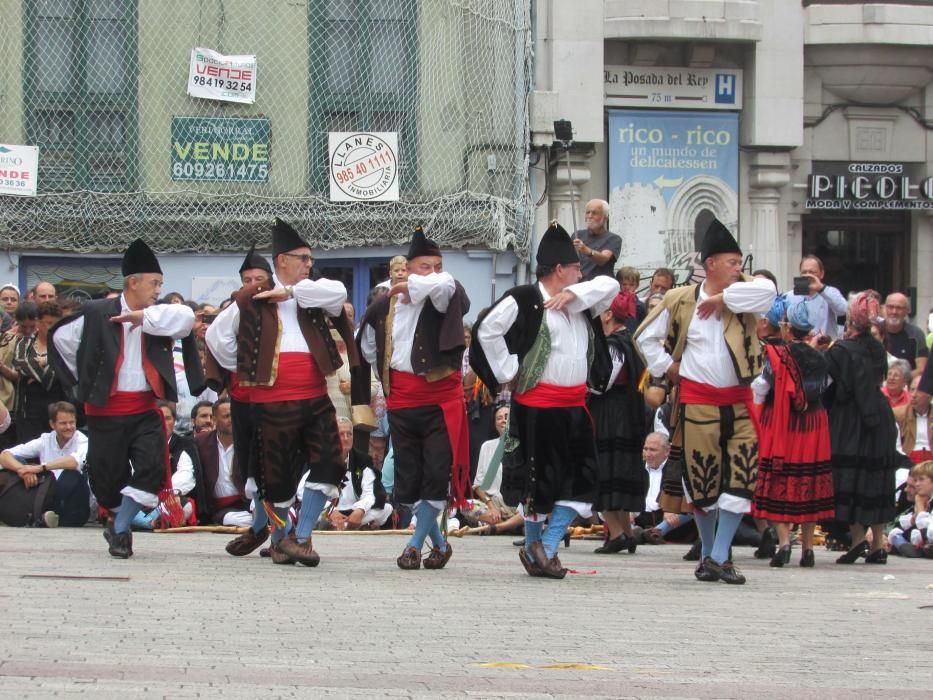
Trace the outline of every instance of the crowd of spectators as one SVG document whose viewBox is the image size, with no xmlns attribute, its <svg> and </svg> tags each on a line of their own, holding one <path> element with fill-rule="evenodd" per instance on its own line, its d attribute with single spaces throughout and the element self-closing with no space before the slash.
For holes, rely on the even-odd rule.
<svg viewBox="0 0 933 700">
<path fill-rule="evenodd" d="M 48 329 L 80 306 L 75 300 L 58 295 L 52 283 L 41 281 L 23 295 L 13 283 L 0 288 L 0 522 L 12 526 L 80 526 L 100 519 L 84 470 L 87 447 L 82 406 L 72 404 L 48 363 Z M 889 523 L 865 522 L 875 527 L 869 538 L 877 540 L 885 528 L 889 552 L 909 556 L 933 556 L 929 515 L 933 490 L 929 370 L 925 386 L 922 381 L 932 338 L 908 320 L 912 312 L 909 296 L 894 291 L 883 299 L 876 295 L 879 313 L 871 318 L 865 334 L 884 348 L 883 375 L 860 377 L 883 396 L 897 426 L 899 461 L 896 477 L 885 497 L 898 506 L 898 516 Z M 252 517 L 234 461 L 229 399 L 208 389 L 194 397 L 187 388 L 179 340 L 175 358 L 180 400 L 174 404 L 161 402 L 170 456 L 170 481 L 187 524 L 247 526 Z M 392 502 L 393 454 L 380 385 L 372 378 L 373 409 L 377 424 L 371 435 L 369 457 L 362 466 L 349 459 L 352 440 L 349 372 L 337 372 L 328 379 L 328 391 L 337 414 L 349 467 L 340 495 L 321 519 L 320 527 L 340 529 L 408 527 L 412 517 L 402 505 Z M 509 417 L 509 387 L 484 387 L 463 358 L 464 395 L 470 420 L 473 497 L 469 507 L 451 515 L 450 524 L 478 534 L 521 533 L 523 521 L 521 514 L 500 497 L 502 438 Z M 647 497 L 637 510 L 624 510 L 626 534 L 634 544 L 691 543 L 697 536 L 688 507 L 665 510 L 661 484 L 670 449 L 671 385 L 648 377 L 641 383 L 642 407 L 637 420 L 645 419 L 643 460 L 649 486 Z M 842 339 L 859 333 L 846 319 L 849 300 L 826 280 L 820 259 L 807 255 L 799 264 L 807 289 L 782 295 L 786 306 L 807 300 L 813 330 L 795 338 L 824 353 Z M 614 274 L 622 290 L 636 294 L 635 315 L 622 324 L 630 335 L 677 281 L 674 270 L 659 267 L 643 282 L 639 269 L 621 265 Z M 597 227 L 576 239 L 579 254 L 590 261 L 589 275 L 612 274 L 619 253 L 609 245 L 604 255 L 598 243 L 612 235 Z M 748 516 L 744 542 L 758 547 L 756 556 L 773 558 L 777 543 L 771 523 Z M 172 291 L 161 302 L 191 305 L 196 315 L 195 334 L 205 355 L 204 332 L 229 299 L 218 306 L 192 302 Z M 830 545 L 847 550 L 854 541 L 839 523 L 820 523 Z M 761 320 L 763 342 L 778 342 L 788 317 Z M 370 292 L 371 299 L 405 276 L 404 258 L 390 260 L 390 279 Z M 160 508 L 138 514 L 133 527 L 148 530 L 162 525 Z M 599 204 L 587 207 L 587 217 L 599 223 Z M 335 333 L 339 353 L 346 359 L 346 348 Z M 775 280 L 765 269 L 755 274 Z M 469 353 L 470 328 L 464 328 Z"/>
</svg>

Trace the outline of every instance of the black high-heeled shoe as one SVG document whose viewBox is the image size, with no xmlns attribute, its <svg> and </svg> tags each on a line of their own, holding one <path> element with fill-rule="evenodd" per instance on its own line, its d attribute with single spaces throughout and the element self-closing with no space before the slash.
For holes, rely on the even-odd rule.
<svg viewBox="0 0 933 700">
<path fill-rule="evenodd" d="M 810 568 L 814 567 L 815 563 L 815 558 L 813 549 L 805 549 L 802 553 L 799 565 L 801 567 Z"/>
<path fill-rule="evenodd" d="M 861 541 L 855 545 L 844 554 L 836 559 L 836 564 L 854 564 L 860 557 L 864 555 L 867 547 L 867 542 Z"/>
<path fill-rule="evenodd" d="M 769 564 L 771 567 L 778 568 L 782 567 L 790 561 L 791 555 L 791 545 L 788 544 L 780 547 L 772 557 Z"/>
<path fill-rule="evenodd" d="M 879 564 L 883 565 L 887 563 L 887 551 L 883 548 L 879 548 L 879 549 L 872 551 L 865 556 L 865 563 L 870 564 Z"/>
</svg>

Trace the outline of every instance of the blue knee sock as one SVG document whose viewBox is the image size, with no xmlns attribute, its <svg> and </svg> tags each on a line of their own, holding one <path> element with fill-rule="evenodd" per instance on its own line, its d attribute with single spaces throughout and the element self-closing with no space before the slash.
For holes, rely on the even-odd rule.
<svg viewBox="0 0 933 700">
<path fill-rule="evenodd" d="M 729 559 L 729 548 L 731 547 L 733 538 L 742 520 L 743 515 L 739 513 L 733 513 L 719 508 L 719 521 L 714 541 L 711 557 L 715 562 L 721 564 Z"/>
<path fill-rule="evenodd" d="M 708 511 L 701 515 L 698 511 L 695 511 L 695 522 L 700 535 L 702 545 L 701 552 L 701 559 L 711 556 L 716 535 L 716 530 L 717 510 Z"/>
<path fill-rule="evenodd" d="M 254 510 L 253 511 L 253 521 L 251 528 L 254 534 L 260 533 L 268 524 L 268 516 L 261 500 L 258 496 L 254 496 L 252 500 Z"/>
<path fill-rule="evenodd" d="M 549 559 L 555 555 L 558 549 L 559 544 L 566 534 L 567 528 L 576 516 L 576 511 L 570 507 L 557 505 L 552 511 L 549 518 L 547 527 L 541 539 L 546 554 Z"/>
<path fill-rule="evenodd" d="M 284 521 L 284 525 L 280 527 L 276 525 L 272 534 L 271 539 L 273 544 L 278 544 L 292 529 L 291 521 L 289 515 L 289 507 L 273 507 L 273 510 L 279 520 Z"/>
<path fill-rule="evenodd" d="M 124 495 L 121 502 L 120 508 L 115 517 L 113 526 L 114 532 L 119 533 L 128 532 L 135 515 L 141 510 L 142 506 L 134 500 L 128 496 Z"/>
<path fill-rule="evenodd" d="M 407 546 L 413 546 L 420 551 L 424 542 L 431 530 L 437 528 L 436 519 L 439 511 L 426 501 L 422 501 L 415 510 L 415 514 L 417 518 L 415 530 Z"/>
<path fill-rule="evenodd" d="M 139 529 L 153 529 L 154 525 L 160 514 L 159 508 L 155 508 L 149 513 L 144 513 L 140 510 L 132 519 L 132 526 Z"/>
<path fill-rule="evenodd" d="M 544 522 L 538 521 L 525 520 L 524 523 L 525 543 L 524 547 L 527 554 L 531 555 L 530 548 L 531 543 L 542 540 L 542 533 L 544 529 Z"/>
<path fill-rule="evenodd" d="M 314 526 L 317 522 L 327 502 L 327 497 L 322 491 L 305 487 L 298 521 L 295 528 L 296 538 L 299 543 L 305 543 L 310 536 Z"/>
<path fill-rule="evenodd" d="M 428 536 L 440 552 L 445 552 L 447 548 L 447 541 L 440 528 L 435 517 L 432 521 L 434 526 L 429 531 Z"/>
</svg>

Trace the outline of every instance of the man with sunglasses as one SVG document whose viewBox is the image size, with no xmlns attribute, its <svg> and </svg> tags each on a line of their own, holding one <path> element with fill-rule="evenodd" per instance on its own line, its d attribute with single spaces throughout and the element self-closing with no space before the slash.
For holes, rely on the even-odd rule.
<svg viewBox="0 0 933 700">
<path fill-rule="evenodd" d="M 327 324 L 329 320 L 347 342 L 351 367 L 357 363 L 351 324 L 345 314 L 346 289 L 340 281 L 308 279 L 312 261 L 310 246 L 288 223 L 276 218 L 271 234 L 274 269 L 273 288 L 259 291 L 258 285 L 245 285 L 235 296 L 235 302 L 226 308 L 209 327 L 206 338 L 211 353 L 220 365 L 235 374 L 240 387 L 247 388 L 257 430 L 251 450 L 256 461 L 257 487 L 273 525 L 271 556 L 275 563 L 317 566 L 320 555 L 312 549 L 311 531 L 327 501 L 337 496 L 344 470 L 334 408 L 327 395 L 326 376 L 339 368 L 341 361 Z M 295 500 L 297 484 L 305 464 L 311 469 L 306 483 L 300 518 L 293 533 L 287 512 Z"/>
</svg>

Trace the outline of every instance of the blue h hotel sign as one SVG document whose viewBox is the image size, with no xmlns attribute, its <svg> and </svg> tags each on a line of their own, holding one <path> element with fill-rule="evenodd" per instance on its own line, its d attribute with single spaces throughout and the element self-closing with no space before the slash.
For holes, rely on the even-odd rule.
<svg viewBox="0 0 933 700">
<path fill-rule="evenodd" d="M 605 106 L 610 107 L 636 107 L 658 109 L 691 110 L 722 110 L 741 111 L 743 73 L 741 69 L 713 68 L 622 66 L 606 66 L 604 72 Z"/>
<path fill-rule="evenodd" d="M 735 75 L 726 73 L 717 73 L 714 80 L 715 92 L 715 103 L 722 104 L 735 105 L 736 99 L 736 80 Z"/>
</svg>

